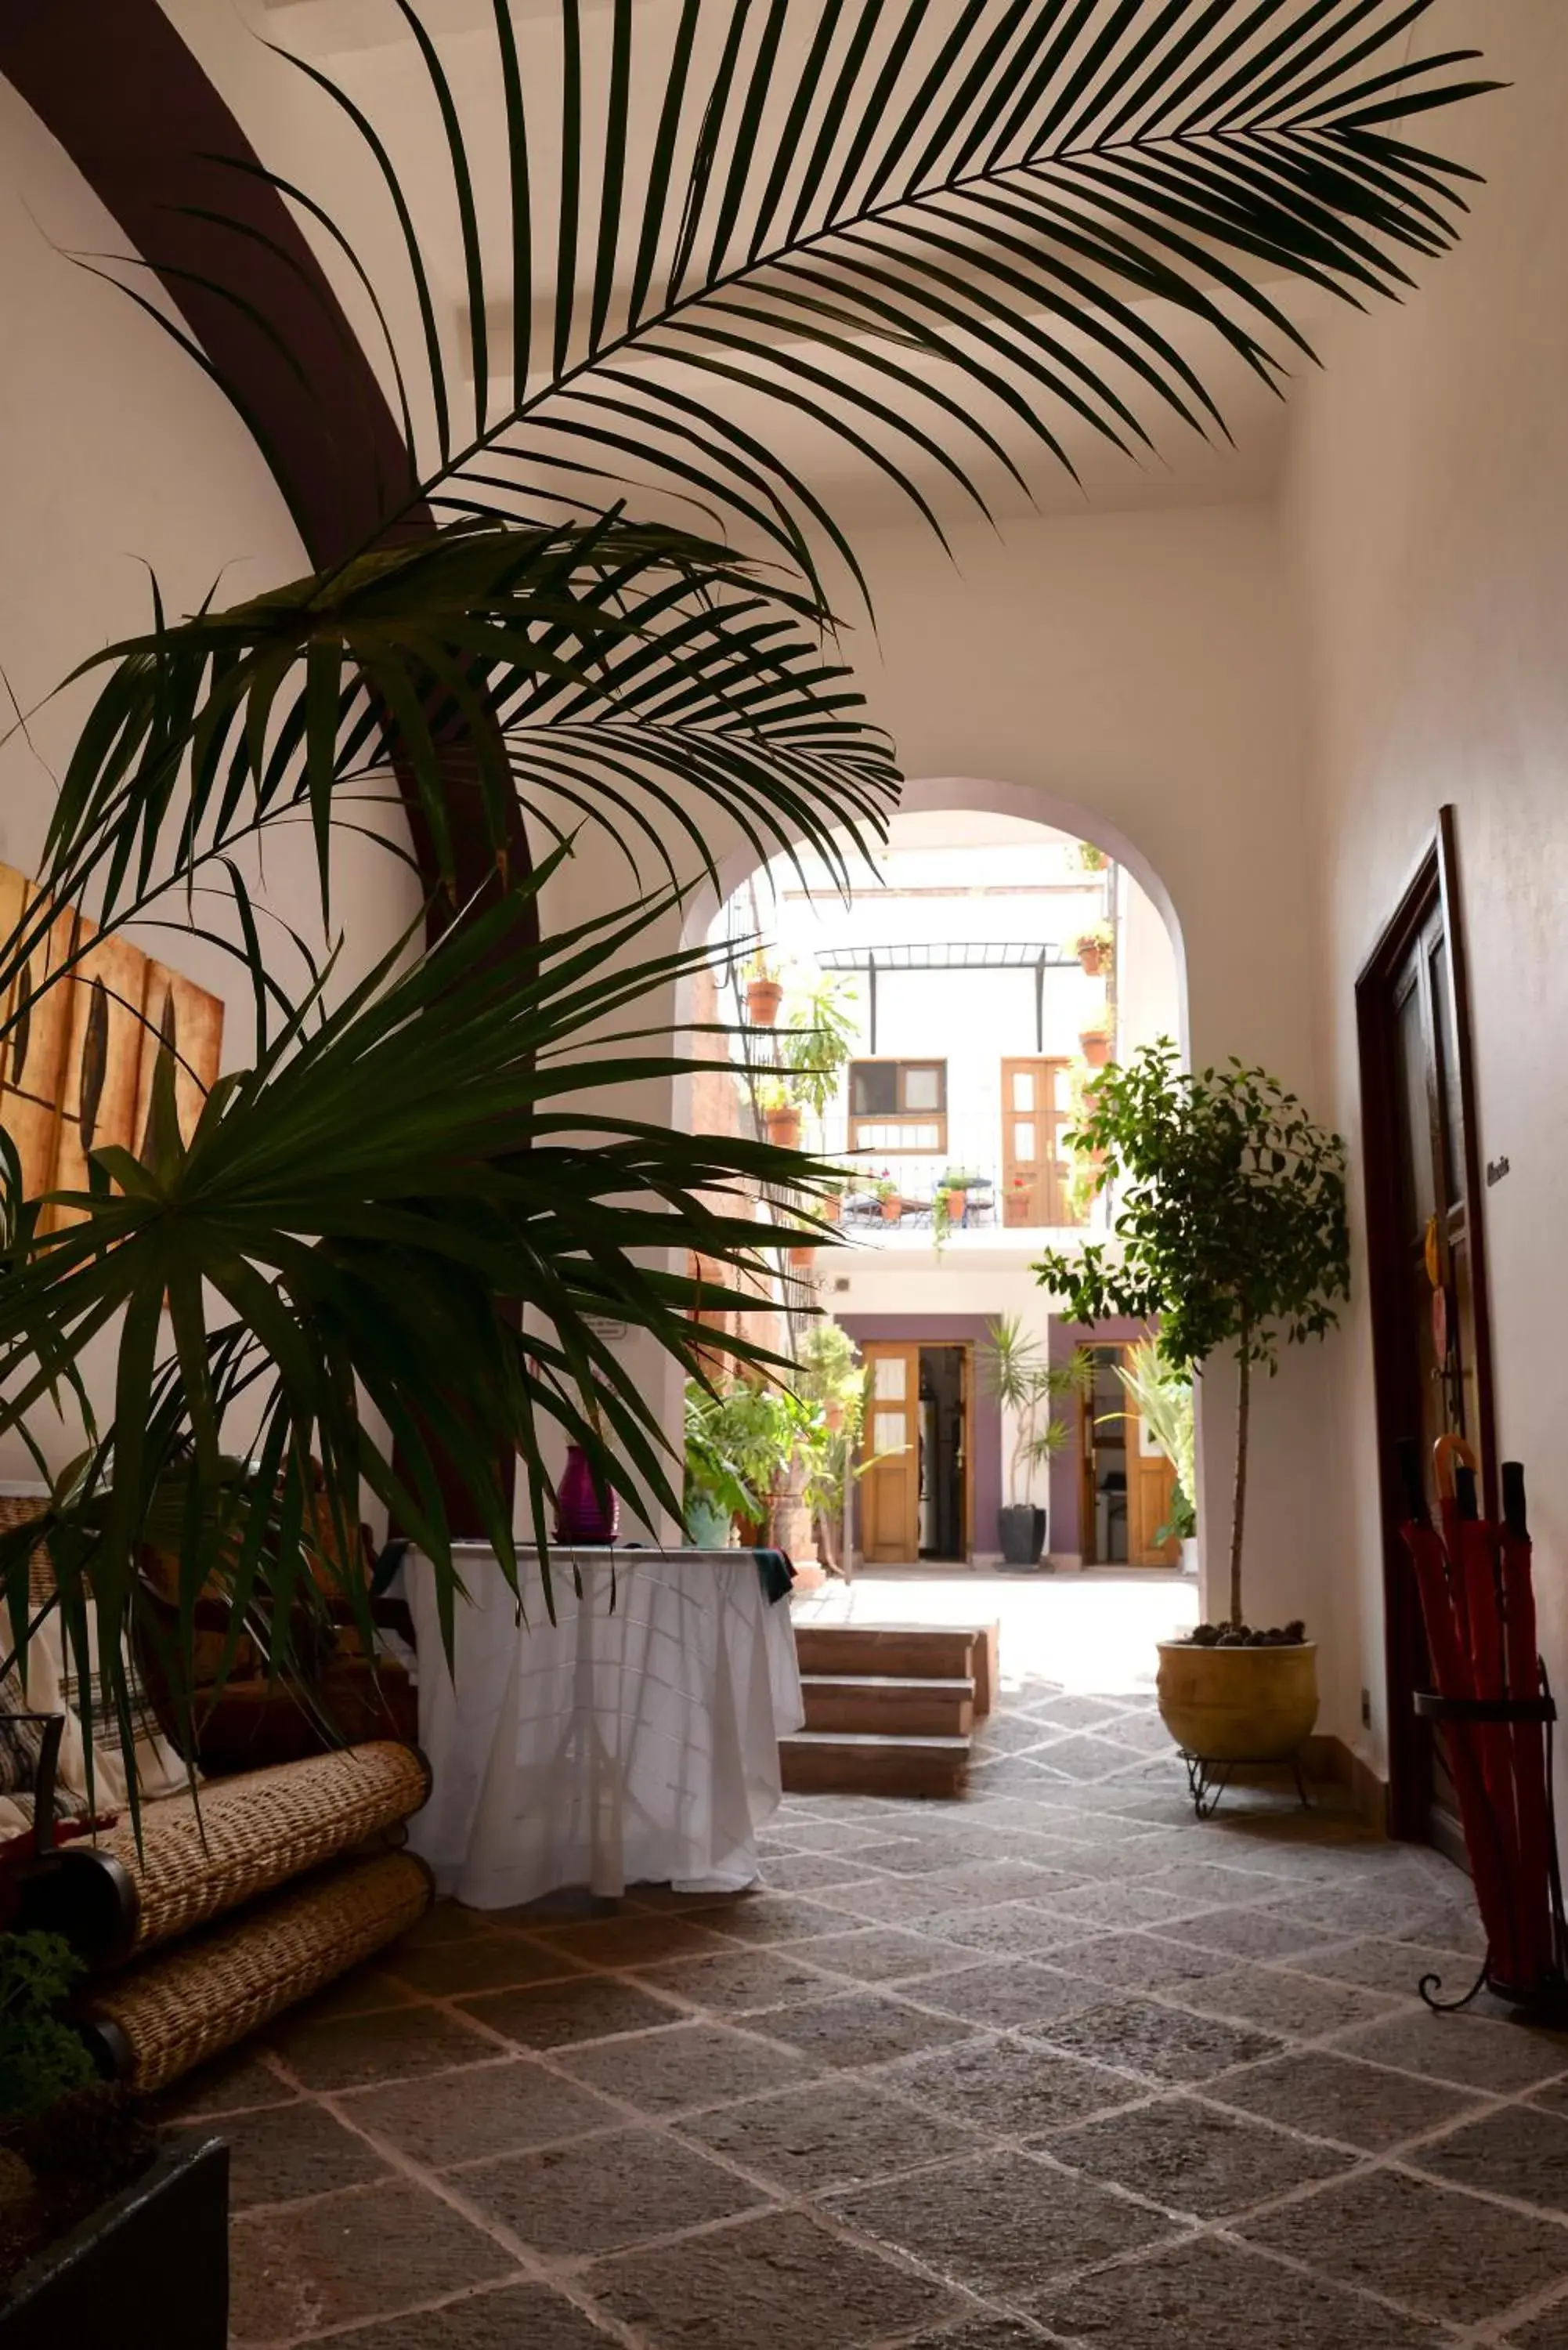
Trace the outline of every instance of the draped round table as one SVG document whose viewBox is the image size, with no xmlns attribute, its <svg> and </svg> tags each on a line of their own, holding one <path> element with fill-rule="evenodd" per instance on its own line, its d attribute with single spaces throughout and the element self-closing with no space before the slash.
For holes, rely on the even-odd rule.
<svg viewBox="0 0 1568 2350">
<path fill-rule="evenodd" d="M 453 1546 L 467 1597 L 456 1601 L 453 1671 L 447 1670 L 430 1562 L 414 1553 L 404 1571 L 418 1640 L 421 1740 L 434 1772 L 431 1801 L 410 1824 L 410 1844 L 433 1867 L 440 1890 L 478 1908 L 512 1908 L 567 1886 L 618 1897 L 630 1882 L 669 1883 L 682 1890 L 740 1889 L 758 1876 L 755 1835 L 780 1802 L 779 1738 L 802 1727 L 804 1711 L 787 1595 L 788 1570 L 769 1553 L 556 1548 L 550 1553 L 552 1619 L 536 1551 L 519 1550 L 521 1608 L 487 1545 Z"/>
</svg>

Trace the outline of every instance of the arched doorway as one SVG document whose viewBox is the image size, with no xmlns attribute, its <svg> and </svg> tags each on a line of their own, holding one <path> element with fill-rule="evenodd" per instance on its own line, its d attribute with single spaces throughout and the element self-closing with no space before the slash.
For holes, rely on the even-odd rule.
<svg viewBox="0 0 1568 2350">
<path fill-rule="evenodd" d="M 1130 1489 L 1147 1487 L 1102 1408 L 1076 1411 L 1070 1456 L 1046 1467 L 986 1390 L 987 1327 L 1001 1316 L 1023 1322 L 1044 1360 L 1056 1353 L 1048 1305 L 1030 1269 L 1042 1246 L 1102 1211 L 1072 1202 L 1052 1163 L 1058 1131 L 1069 1131 L 1098 1057 L 1187 1031 L 1181 941 L 1169 895 L 1137 847 L 1075 805 L 987 779 L 936 775 L 910 785 L 872 880 L 846 899 L 825 875 L 737 853 L 689 904 L 685 943 L 715 942 L 732 958 L 757 934 L 796 995 L 820 982 L 847 990 L 839 1010 L 854 1037 L 833 1106 L 816 1105 L 803 1142 L 848 1170 L 842 1221 L 859 1245 L 833 1256 L 809 1303 L 832 1314 L 889 1385 L 888 1407 L 932 1419 L 921 1458 L 944 1461 L 961 1494 L 867 1460 L 865 1557 L 888 1562 L 905 1555 L 987 1566 L 998 1558 L 1000 1510 L 1047 1502 L 1062 1565 L 1175 1564 L 1177 1546 L 1147 1539 L 1166 1513 L 1153 1511 L 1135 1563 L 1127 1548 Z M 675 1080 L 670 1114 L 690 1131 L 711 1128 L 713 1099 L 742 1131 L 763 1129 L 760 1104 L 722 1100 L 742 1055 L 697 1033 L 714 1021 L 745 1019 L 745 990 L 737 977 L 721 993 L 695 979 L 684 986 L 680 1024 L 720 1074 Z M 746 1049 L 764 1062 L 780 1055 L 779 1038 L 765 1035 Z"/>
</svg>

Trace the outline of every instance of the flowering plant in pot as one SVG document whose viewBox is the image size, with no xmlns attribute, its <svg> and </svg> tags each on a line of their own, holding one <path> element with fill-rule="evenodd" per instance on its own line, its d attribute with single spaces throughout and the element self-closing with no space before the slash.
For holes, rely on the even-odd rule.
<svg viewBox="0 0 1568 2350">
<path fill-rule="evenodd" d="M 1114 939 L 1110 924 L 1103 920 L 1080 932 L 1075 941 L 1075 949 L 1085 976 L 1099 977 L 1109 969 L 1114 951 Z"/>
<path fill-rule="evenodd" d="M 1007 1499 L 998 1513 L 999 1541 L 1003 1566 L 1039 1571 L 1048 1533 L 1048 1510 L 1032 1500 L 1033 1477 L 1070 1440 L 1067 1422 L 1055 1415 L 1058 1400 L 1084 1392 L 1090 1371 L 1089 1357 L 1079 1349 L 1066 1365 L 1051 1365 L 1017 1315 L 1002 1315 L 990 1322 L 980 1355 L 980 1374 L 987 1390 L 1014 1419 L 1007 1473 Z"/>
<path fill-rule="evenodd" d="M 1236 1457 L 1230 1545 L 1228 1615 L 1218 1624 L 1199 1624 L 1189 1642 L 1162 1643 L 1158 1693 L 1163 1718 L 1184 1751 L 1212 1760 L 1271 1760 L 1296 1752 L 1316 1721 L 1315 1647 L 1305 1639 L 1303 1621 L 1260 1631 L 1246 1623 L 1241 1576 L 1253 1372 L 1276 1370 L 1282 1347 L 1324 1336 L 1349 1292 L 1344 1141 L 1316 1126 L 1279 1080 L 1232 1058 L 1223 1069 L 1182 1072 L 1173 1045 L 1164 1038 L 1100 1080 L 1093 1107 L 1067 1147 L 1097 1149 L 1120 1186 L 1112 1253 L 1103 1243 L 1045 1254 L 1034 1270 L 1080 1321 L 1126 1315 L 1160 1322 L 1159 1356 L 1171 1372 L 1192 1375 L 1220 1350 L 1237 1362 Z"/>
</svg>

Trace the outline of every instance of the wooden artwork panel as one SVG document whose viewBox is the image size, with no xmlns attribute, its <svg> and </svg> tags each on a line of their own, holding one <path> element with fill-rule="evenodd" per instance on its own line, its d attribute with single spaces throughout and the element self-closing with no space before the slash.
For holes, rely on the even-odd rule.
<svg viewBox="0 0 1568 2350">
<path fill-rule="evenodd" d="M 161 1050 L 174 1054 L 176 1100 L 182 1133 L 188 1141 L 222 1062 L 223 1002 L 116 936 L 99 939 L 93 925 L 67 907 L 55 915 L 4 1000 L 6 1032 L 0 1045 L 0 1119 L 20 1156 L 25 1196 L 88 1189 L 88 1155 L 96 1149 L 118 1145 L 145 1158 L 154 1069 Z M 0 865 L 0 937 L 10 940 L 40 906 L 36 884 Z M 41 1221 L 43 1230 L 58 1229 L 78 1218 L 80 1211 L 52 1207 Z M 85 943 L 86 950 L 67 976 L 44 984 Z"/>
</svg>

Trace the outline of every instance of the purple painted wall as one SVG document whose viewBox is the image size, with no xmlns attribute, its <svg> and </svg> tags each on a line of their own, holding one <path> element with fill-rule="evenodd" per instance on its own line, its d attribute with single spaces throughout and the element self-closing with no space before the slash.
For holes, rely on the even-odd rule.
<svg viewBox="0 0 1568 2350">
<path fill-rule="evenodd" d="M 1002 1497 L 1002 1433 L 1000 1408 L 981 1385 L 976 1395 L 973 1412 L 974 1472 L 973 1476 L 974 1525 L 970 1531 L 972 1549 L 994 1555 L 998 1546 L 997 1515 Z M 844 1315 L 836 1317 L 858 1347 L 875 1339 L 935 1345 L 984 1340 L 992 1316 L 985 1315 Z"/>
<path fill-rule="evenodd" d="M 1050 1549 L 1061 1553 L 1075 1553 L 1081 1550 L 1078 1452 L 1075 1440 L 1076 1405 L 1073 1404 L 1075 1440 L 1054 1458 L 1050 1471 Z M 1109 1344 L 1133 1342 L 1149 1335 L 1151 1325 L 1129 1318 L 1112 1318 L 1088 1326 L 1067 1323 L 1054 1317 L 1050 1323 L 1048 1357 L 1053 1366 L 1065 1366 L 1077 1347 L 1088 1342 Z"/>
</svg>

